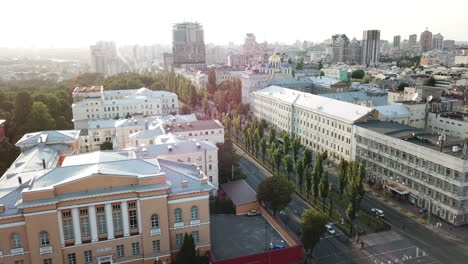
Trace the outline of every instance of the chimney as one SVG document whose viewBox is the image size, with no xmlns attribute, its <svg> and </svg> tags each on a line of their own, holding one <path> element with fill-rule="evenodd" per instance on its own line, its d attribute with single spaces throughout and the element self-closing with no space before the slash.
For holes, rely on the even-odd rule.
<svg viewBox="0 0 468 264">
<path fill-rule="evenodd" d="M 208 179 L 206 177 L 201 179 L 200 180 L 200 184 L 205 185 L 209 184 L 208 183 Z"/>
<path fill-rule="evenodd" d="M 201 148 L 201 144 L 198 142 L 196 142 L 196 146 L 198 150 L 199 149 Z"/>
<path fill-rule="evenodd" d="M 181 182 L 182 186 L 182 188 L 187 188 L 188 186 L 188 181 L 185 180 Z"/>
<path fill-rule="evenodd" d="M 18 182 L 21 186 L 22 182 L 22 179 L 19 175 L 18 180 Z"/>
<path fill-rule="evenodd" d="M 43 170 L 44 169 L 46 169 L 46 164 L 45 159 L 42 159 Z"/>
<path fill-rule="evenodd" d="M 168 151 L 171 152 L 172 150 L 172 145 L 169 145 L 168 147 Z"/>
</svg>

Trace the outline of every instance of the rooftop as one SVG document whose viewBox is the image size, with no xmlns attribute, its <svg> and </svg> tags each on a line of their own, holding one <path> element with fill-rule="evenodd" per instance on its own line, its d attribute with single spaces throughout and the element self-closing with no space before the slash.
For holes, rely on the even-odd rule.
<svg viewBox="0 0 468 264">
<path fill-rule="evenodd" d="M 208 151 L 217 151 L 218 148 L 212 143 L 205 141 L 189 140 L 187 141 L 181 141 L 173 143 L 164 143 L 156 145 L 141 146 L 137 147 L 129 148 L 133 152 L 136 157 L 141 158 L 152 158 L 161 156 L 182 154 L 187 153 L 201 152 Z M 185 160 L 180 160 L 180 162 L 185 162 Z"/>
<path fill-rule="evenodd" d="M 395 104 L 380 106 L 375 107 L 376 110 L 382 115 L 388 118 L 406 118 L 410 117 L 410 113 L 407 107 L 403 104 L 399 103 L 400 104 Z"/>
<path fill-rule="evenodd" d="M 406 141 L 436 151 L 440 152 L 440 145 L 438 144 L 439 138 L 439 134 L 435 134 L 430 131 L 412 127 L 394 122 L 370 121 L 366 122 L 358 123 L 356 125 L 363 128 L 388 136 Z M 463 158 L 462 148 L 463 149 L 464 138 L 462 138 L 445 135 L 445 139 L 442 150 L 441 152 L 448 155 L 459 158 Z M 457 147 L 457 151 L 454 152 L 454 147 Z"/>
<path fill-rule="evenodd" d="M 179 132 L 192 131 L 204 130 L 213 129 L 222 129 L 225 127 L 217 120 L 201 120 L 197 121 L 191 122 L 176 123 L 172 123 L 164 125 L 164 129 L 166 133 L 170 132 L 175 133 Z"/>
<path fill-rule="evenodd" d="M 277 86 L 269 86 L 269 87 L 253 92 L 253 94 L 258 94 L 263 96 L 272 97 L 279 101 L 299 107 L 318 112 L 336 119 L 352 123 L 373 111 L 372 108 L 362 106 L 325 97 L 302 92 Z"/>
<path fill-rule="evenodd" d="M 232 181 L 227 183 L 221 184 L 221 188 L 227 195 L 236 206 L 248 203 L 257 201 L 256 192 L 243 180 L 238 180 L 236 181 Z"/>
<path fill-rule="evenodd" d="M 25 134 L 15 145 L 21 148 L 30 147 L 37 145 L 41 143 L 48 144 L 62 143 L 69 142 L 73 142 L 77 140 L 79 136 L 80 132 L 79 130 L 52 130 L 50 131 L 45 131 L 29 133 Z"/>
</svg>

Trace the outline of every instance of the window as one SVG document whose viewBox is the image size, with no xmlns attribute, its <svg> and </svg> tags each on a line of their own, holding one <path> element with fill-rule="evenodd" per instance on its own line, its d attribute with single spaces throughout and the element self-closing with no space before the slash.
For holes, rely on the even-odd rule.
<svg viewBox="0 0 468 264">
<path fill-rule="evenodd" d="M 151 217 L 151 227 L 154 228 L 159 228 L 159 218 L 157 214 L 153 214 Z"/>
<path fill-rule="evenodd" d="M 84 258 L 85 264 L 92 264 L 93 261 L 92 252 L 91 250 L 86 250 L 88 251 L 84 251 Z"/>
<path fill-rule="evenodd" d="M 45 259 L 43 260 L 43 264 L 52 264 L 52 259 L 48 258 L 50 259 Z"/>
<path fill-rule="evenodd" d="M 69 240 L 74 239 L 73 227 L 72 220 L 71 220 L 67 219 L 69 220 L 64 220 L 63 223 L 64 232 L 65 240 Z"/>
<path fill-rule="evenodd" d="M 132 243 L 132 254 L 135 255 L 139 255 L 140 253 L 140 247 L 139 242 L 134 242 L 136 243 Z"/>
<path fill-rule="evenodd" d="M 196 206 L 192 206 L 191 211 L 191 219 L 194 220 L 198 219 L 199 218 L 198 213 L 198 207 Z"/>
<path fill-rule="evenodd" d="M 125 256 L 124 249 L 124 245 L 117 245 L 117 258 L 121 258 Z"/>
<path fill-rule="evenodd" d="M 81 233 L 83 237 L 87 237 L 90 236 L 90 232 L 89 219 L 86 217 L 80 219 L 81 231 Z"/>
<path fill-rule="evenodd" d="M 133 211 L 129 211 L 129 217 L 130 227 L 131 229 L 135 229 L 138 228 L 137 218 L 137 214 L 136 210 L 131 210 Z"/>
<path fill-rule="evenodd" d="M 114 213 L 113 215 L 113 219 L 114 231 L 117 232 L 121 232 L 122 230 L 122 225 L 121 214 L 119 213 Z"/>
<path fill-rule="evenodd" d="M 120 204 L 114 204 L 113 206 L 112 204 L 113 211 L 119 211 L 121 208 Z"/>
<path fill-rule="evenodd" d="M 208 167 L 210 171 L 211 170 L 213 169 L 211 163 Z"/>
<path fill-rule="evenodd" d="M 156 253 L 160 251 L 160 240 L 153 240 L 153 252 Z"/>
<path fill-rule="evenodd" d="M 134 202 L 129 202 L 128 204 L 128 208 L 136 208 L 136 203 Z"/>
<path fill-rule="evenodd" d="M 105 212 L 105 208 L 102 206 L 98 207 L 96 207 L 96 212 L 99 213 L 104 213 Z"/>
<path fill-rule="evenodd" d="M 105 215 L 98 215 L 97 224 L 98 224 L 98 232 L 99 234 L 103 234 L 107 233 L 106 226 L 107 228 L 106 224 L 107 226 Z"/>
<path fill-rule="evenodd" d="M 11 235 L 11 247 L 14 248 L 21 248 L 22 246 L 21 238 L 19 233 L 17 232 L 16 232 Z"/>
<path fill-rule="evenodd" d="M 40 232 L 40 240 L 41 246 L 48 246 L 50 245 L 49 234 L 49 233 L 45 231 L 41 231 L 43 232 Z"/>
<path fill-rule="evenodd" d="M 195 243 L 198 243 L 199 241 L 199 231 L 194 231 L 192 232 L 192 236 L 193 238 Z"/>
<path fill-rule="evenodd" d="M 175 222 L 182 222 L 182 212 L 180 208 L 176 208 L 175 211 Z"/>
<path fill-rule="evenodd" d="M 180 245 L 178 246 L 182 245 L 183 241 L 183 234 L 181 233 L 177 233 L 176 236 L 176 245 Z"/>
<path fill-rule="evenodd" d="M 75 253 L 72 253 L 67 255 L 68 263 L 69 264 L 77 264 L 76 255 Z"/>
</svg>

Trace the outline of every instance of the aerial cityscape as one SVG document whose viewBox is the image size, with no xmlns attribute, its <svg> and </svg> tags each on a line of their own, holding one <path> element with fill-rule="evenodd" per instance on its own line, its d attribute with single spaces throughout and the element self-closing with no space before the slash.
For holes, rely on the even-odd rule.
<svg viewBox="0 0 468 264">
<path fill-rule="evenodd" d="M 460 0 L 380 3 L 368 0 L 335 3 L 299 1 L 280 3 L 261 1 L 119 1 L 40 1 L 22 0 L 5 3 L 0 21 L 4 27 L 0 40 L 0 264 L 287 264 L 291 263 L 344 264 L 459 264 L 468 263 L 468 40 L 466 11 L 468 3 Z"/>
</svg>

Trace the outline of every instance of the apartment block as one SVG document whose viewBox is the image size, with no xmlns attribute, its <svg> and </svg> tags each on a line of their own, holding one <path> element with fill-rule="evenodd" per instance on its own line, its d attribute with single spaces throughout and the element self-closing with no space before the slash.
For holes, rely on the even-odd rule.
<svg viewBox="0 0 468 264">
<path fill-rule="evenodd" d="M 103 86 L 94 86 L 92 87 L 78 87 L 74 89 L 73 94 L 74 102 L 72 106 L 73 118 L 75 129 L 86 129 L 89 120 L 113 119 L 117 119 L 135 115 L 164 115 L 177 114 L 179 107 L 178 98 L 176 94 L 164 91 L 152 91 L 146 88 L 123 90 L 114 90 L 104 91 Z"/>
<path fill-rule="evenodd" d="M 352 138 L 352 130 L 353 124 L 360 121 L 377 120 L 377 112 L 371 108 L 320 96 L 301 92 L 276 86 L 271 86 L 252 93 L 252 101 L 251 108 L 254 115 L 259 118 L 264 120 L 273 125 L 279 130 L 285 131 L 293 135 L 300 136 L 303 144 L 317 151 L 327 151 L 331 159 L 338 159 L 343 158 L 347 160 L 351 160 L 353 156 L 351 144 Z"/>
<path fill-rule="evenodd" d="M 465 209 L 468 199 L 468 162 L 467 158 L 468 146 L 466 139 L 459 137 L 455 137 L 434 133 L 428 130 L 414 128 L 394 122 L 370 121 L 354 125 L 354 134 L 353 147 L 356 161 L 364 161 L 366 165 L 367 179 L 371 182 L 378 184 L 402 199 L 406 199 L 411 203 L 457 226 L 468 223 L 468 214 Z"/>
</svg>

